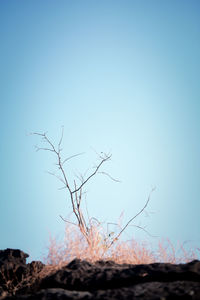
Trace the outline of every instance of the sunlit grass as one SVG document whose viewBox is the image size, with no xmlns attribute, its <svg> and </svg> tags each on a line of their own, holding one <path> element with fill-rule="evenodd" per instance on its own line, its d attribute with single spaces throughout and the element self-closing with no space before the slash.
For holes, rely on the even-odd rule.
<svg viewBox="0 0 200 300">
<path fill-rule="evenodd" d="M 61 241 L 51 237 L 49 241 L 48 254 L 44 262 L 49 265 L 60 266 L 64 265 L 76 258 L 93 262 L 100 260 L 111 260 L 117 263 L 121 264 L 125 263 L 130 264 L 146 264 L 158 262 L 177 263 L 185 263 L 200 258 L 200 253 L 199 249 L 186 249 L 183 244 L 177 244 L 175 247 L 168 239 L 159 240 L 156 247 L 152 249 L 151 245 L 145 242 L 139 242 L 133 239 L 128 241 L 117 240 L 109 249 L 107 248 L 108 242 L 102 234 L 98 226 L 93 226 L 93 234 L 91 235 L 92 243 L 92 247 L 88 245 L 87 241 L 81 233 L 78 227 L 71 224 L 66 224 L 64 239 Z"/>
</svg>

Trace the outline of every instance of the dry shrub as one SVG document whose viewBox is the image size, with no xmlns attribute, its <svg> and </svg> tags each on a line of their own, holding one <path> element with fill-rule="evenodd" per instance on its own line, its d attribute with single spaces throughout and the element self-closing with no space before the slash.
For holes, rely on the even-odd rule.
<svg viewBox="0 0 200 300">
<path fill-rule="evenodd" d="M 159 241 L 158 246 L 156 259 L 161 262 L 178 263 L 186 263 L 199 258 L 198 248 L 196 249 L 193 247 L 188 248 L 186 243 L 182 243 L 178 242 L 175 246 L 169 239 L 163 239 Z"/>
<path fill-rule="evenodd" d="M 41 138 L 44 146 L 40 147 L 36 146 L 37 151 L 41 150 L 53 153 L 56 158 L 57 173 L 48 172 L 57 178 L 63 185 L 61 188 L 66 190 L 68 199 L 71 203 L 73 214 L 75 218 L 74 226 L 61 216 L 62 220 L 67 223 L 64 240 L 60 242 L 53 238 L 50 239 L 49 252 L 46 261 L 48 264 L 59 265 L 70 261 L 75 258 L 83 259 L 94 262 L 101 259 L 108 260 L 114 260 L 115 262 L 122 263 L 127 262 L 136 264 L 153 262 L 154 258 L 153 253 L 146 248 L 143 244 L 136 243 L 135 241 L 127 242 L 120 242 L 119 239 L 128 226 L 140 215 L 144 212 L 150 200 L 151 195 L 155 188 L 152 189 L 147 200 L 142 208 L 122 227 L 119 226 L 120 229 L 118 233 L 111 234 L 105 234 L 101 223 L 96 218 L 85 218 L 89 214 L 84 214 L 82 207 L 82 202 L 85 191 L 85 187 L 90 180 L 98 174 L 104 174 L 114 181 L 120 182 L 107 173 L 100 170 L 105 163 L 111 160 L 112 155 L 101 152 L 98 156 L 98 161 L 89 175 L 83 175 L 79 174 L 72 181 L 68 179 L 69 174 L 65 169 L 67 162 L 73 158 L 79 156 L 82 152 L 65 158 L 62 157 L 62 149 L 61 145 L 63 140 L 64 128 L 62 128 L 61 136 L 58 144 L 53 143 L 46 133 L 33 133 Z M 145 229 L 137 225 L 136 227 L 143 229 Z"/>
<path fill-rule="evenodd" d="M 120 264 L 126 263 L 131 264 L 146 264 L 151 263 L 155 261 L 154 258 L 153 254 L 148 247 L 146 243 L 138 242 L 134 239 L 130 241 L 118 241 L 114 247 L 112 247 L 111 252 L 110 259 Z"/>
<path fill-rule="evenodd" d="M 50 242 L 48 250 L 48 255 L 45 262 L 48 264 L 57 265 L 62 265 L 67 263 L 71 261 L 76 258 L 83 260 L 91 261 L 93 262 L 98 260 L 102 257 L 104 250 L 102 246 L 100 246 L 100 235 L 97 227 L 93 227 L 93 232 L 91 232 L 91 238 L 93 246 L 91 247 L 89 246 L 87 241 L 83 235 L 80 231 L 78 227 L 67 223 L 65 230 L 65 234 L 62 242 L 55 238 L 50 237 Z"/>
<path fill-rule="evenodd" d="M 134 239 L 127 241 L 122 241 L 118 240 L 108 249 L 109 242 L 102 232 L 102 228 L 96 225 L 91 226 L 91 236 L 92 246 L 89 246 L 86 240 L 80 231 L 79 228 L 71 224 L 66 224 L 65 234 L 62 241 L 51 237 L 48 249 L 48 255 L 45 260 L 45 264 L 52 265 L 59 267 L 68 263 L 76 258 L 93 262 L 100 260 L 111 260 L 120 264 L 126 263 L 131 264 L 147 264 L 156 262 L 183 263 L 199 258 L 198 254 L 198 250 L 190 249 L 187 251 L 183 244 L 177 244 L 176 248 L 168 239 L 163 239 L 159 241 L 157 247 L 154 251 L 150 249 L 151 248 L 146 242 L 138 242 Z"/>
</svg>

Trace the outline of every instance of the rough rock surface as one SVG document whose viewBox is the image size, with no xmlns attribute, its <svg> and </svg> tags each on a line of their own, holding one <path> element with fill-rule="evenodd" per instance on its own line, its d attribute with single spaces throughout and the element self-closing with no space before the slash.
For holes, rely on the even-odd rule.
<svg viewBox="0 0 200 300">
<path fill-rule="evenodd" d="M 32 262 L 26 265 L 27 254 L 19 250 L 10 249 L 0 250 L 0 299 L 9 300 L 19 299 L 36 300 L 47 300 L 88 299 L 105 299 L 109 300 L 114 299 L 150 299 L 154 300 L 158 299 L 162 300 L 167 299 L 200 299 L 200 261 L 196 260 L 186 264 L 178 264 L 158 263 L 143 265 L 117 264 L 111 261 L 100 261 L 92 264 L 86 261 L 74 260 L 65 266 L 56 269 L 45 265 L 40 262 Z"/>
</svg>

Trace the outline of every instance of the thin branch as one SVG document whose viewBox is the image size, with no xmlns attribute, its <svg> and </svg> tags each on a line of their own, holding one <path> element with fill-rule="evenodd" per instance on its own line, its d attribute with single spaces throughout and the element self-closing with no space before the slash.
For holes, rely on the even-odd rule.
<svg viewBox="0 0 200 300">
<path fill-rule="evenodd" d="M 73 193 L 71 194 L 75 193 L 81 189 L 93 176 L 95 176 L 102 164 L 111 158 L 111 154 L 110 156 L 107 156 L 104 158 L 102 160 L 96 168 L 94 172 L 81 184 L 78 188 L 71 192 Z"/>
<path fill-rule="evenodd" d="M 86 154 L 84 153 L 86 152 L 82 152 L 77 154 L 76 154 L 69 157 L 65 159 L 62 163 L 63 166 L 65 162 L 71 159 L 80 155 Z"/>
<path fill-rule="evenodd" d="M 65 184 L 65 181 L 59 176 L 52 172 L 46 171 L 46 173 L 48 173 L 50 175 L 54 176 L 64 184 Z"/>
<path fill-rule="evenodd" d="M 119 233 L 113 240 L 107 249 L 111 247 L 114 243 L 117 239 L 118 241 L 118 239 L 123 232 L 133 220 L 143 212 L 147 206 L 150 200 L 151 195 L 155 189 L 156 188 L 153 188 L 150 193 L 148 198 L 145 204 L 141 210 L 133 217 L 132 217 L 122 229 Z"/>
<path fill-rule="evenodd" d="M 55 147 L 46 135 L 47 134 L 44 134 L 44 138 L 47 142 L 48 143 L 49 143 L 56 155 L 57 154 L 58 156 L 59 152 L 57 151 L 56 151 Z"/>
<path fill-rule="evenodd" d="M 79 197 L 78 205 L 80 206 L 82 198 L 82 189 L 81 188 L 79 192 L 79 196 L 78 199 Z"/>
<path fill-rule="evenodd" d="M 108 222 L 107 225 L 111 225 L 120 226 L 118 223 Z"/>
<path fill-rule="evenodd" d="M 76 178 L 82 183 L 84 182 L 84 177 L 81 173 L 77 175 L 76 173 L 73 173 Z"/>
<path fill-rule="evenodd" d="M 60 139 L 58 146 L 58 151 L 60 152 L 61 151 L 60 147 L 63 139 L 64 130 L 64 126 L 62 126 L 61 138 Z"/>
<path fill-rule="evenodd" d="M 92 216 L 89 220 L 90 224 L 92 221 L 92 220 L 96 221 L 98 225 L 101 225 L 101 223 L 97 218 L 93 217 Z"/>
<path fill-rule="evenodd" d="M 44 137 L 45 134 L 46 136 L 47 132 L 43 133 L 34 132 L 30 134 L 32 135 L 36 135 Z"/>
<path fill-rule="evenodd" d="M 156 238 L 154 237 L 159 237 L 154 235 L 153 235 L 148 232 L 144 227 L 136 225 L 130 225 L 130 226 L 138 228 L 142 230 L 150 236 Z"/>
<path fill-rule="evenodd" d="M 42 136 L 44 140 L 45 141 L 50 145 L 52 149 L 47 149 L 50 151 L 55 152 L 58 156 L 58 153 L 55 148 L 54 146 L 48 138 L 46 134 L 46 133 L 41 134 L 41 133 L 34 132 L 33 134 L 35 135 Z M 41 149 L 46 150 L 44 149 L 48 150 L 45 148 L 41 148 L 39 149 L 43 150 Z"/>
<path fill-rule="evenodd" d="M 98 172 L 98 174 L 102 174 L 107 176 L 112 180 L 116 182 L 121 182 L 121 181 L 112 177 L 109 173 L 105 172 Z"/>
<path fill-rule="evenodd" d="M 65 186 L 58 188 L 58 190 L 62 190 L 66 189 L 66 186 Z"/>
<path fill-rule="evenodd" d="M 62 220 L 67 223 L 74 225 L 78 227 L 78 225 L 72 222 L 65 219 L 60 215 L 59 215 Z"/>
<path fill-rule="evenodd" d="M 54 150 L 47 148 L 43 148 L 36 146 L 35 147 L 37 152 L 41 150 L 54 152 Z"/>
</svg>

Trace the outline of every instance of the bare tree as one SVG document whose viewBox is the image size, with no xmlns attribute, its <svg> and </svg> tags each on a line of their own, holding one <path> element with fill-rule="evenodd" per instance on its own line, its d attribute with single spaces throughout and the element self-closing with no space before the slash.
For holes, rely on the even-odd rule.
<svg viewBox="0 0 200 300">
<path fill-rule="evenodd" d="M 99 163 L 94 167 L 94 171 L 88 176 L 85 178 L 83 175 L 79 176 L 79 183 L 74 178 L 72 186 L 70 185 L 68 176 L 64 168 L 65 163 L 73 158 L 84 153 L 79 153 L 68 157 L 63 160 L 61 154 L 62 150 L 61 146 L 63 138 L 63 127 L 62 132 L 58 145 L 53 144 L 51 140 L 48 138 L 47 133 L 41 133 L 35 132 L 31 134 L 33 134 L 41 137 L 45 143 L 46 147 L 40 147 L 36 146 L 36 150 L 39 151 L 40 150 L 52 152 L 56 156 L 57 160 L 56 164 L 61 175 L 57 175 L 54 173 L 48 172 L 48 173 L 57 177 L 59 181 L 63 184 L 62 188 L 67 190 L 71 203 L 73 213 L 76 219 L 77 223 L 73 223 L 67 220 L 60 216 L 63 221 L 70 223 L 79 227 L 80 230 L 84 237 L 85 237 L 89 247 L 93 248 L 94 244 L 93 233 L 94 235 L 92 221 L 95 221 L 97 226 L 101 223 L 97 219 L 93 218 L 89 219 L 89 222 L 87 222 L 82 210 L 83 189 L 88 182 L 95 176 L 98 174 L 102 174 L 106 175 L 114 181 L 118 181 L 111 176 L 107 173 L 100 170 L 103 165 L 110 160 L 112 155 L 101 152 L 101 154 L 98 154 L 99 158 Z M 117 235 L 113 235 L 109 234 L 104 239 L 104 249 L 105 249 L 104 253 L 117 241 L 121 235 L 134 219 L 140 215 L 144 211 L 148 204 L 150 200 L 150 194 L 143 208 L 134 216 L 130 219 Z M 146 231 L 144 228 L 136 225 L 135 226 Z M 150 192 L 152 193 L 154 189 Z"/>
</svg>

